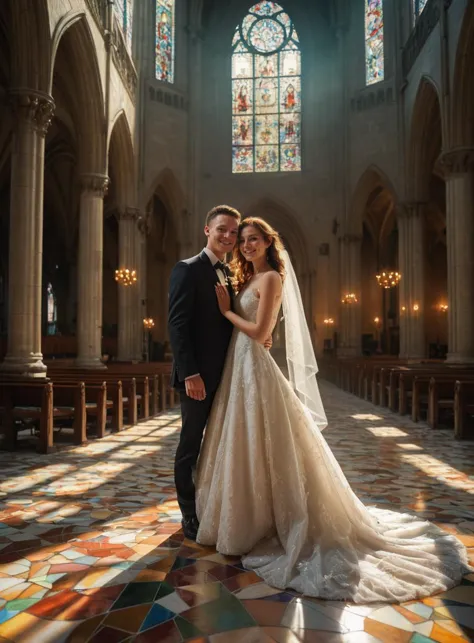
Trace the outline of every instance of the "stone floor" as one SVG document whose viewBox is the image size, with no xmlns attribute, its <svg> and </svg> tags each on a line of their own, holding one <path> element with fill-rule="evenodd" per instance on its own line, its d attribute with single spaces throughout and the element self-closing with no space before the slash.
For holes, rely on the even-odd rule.
<svg viewBox="0 0 474 643">
<path fill-rule="evenodd" d="M 466 577 L 462 585 L 444 594 L 407 604 L 358 606 L 310 599 L 267 587 L 254 573 L 244 572 L 237 559 L 226 558 L 183 539 L 173 485 L 172 464 L 179 431 L 179 414 L 174 412 L 80 448 L 70 448 L 52 456 L 40 456 L 33 453 L 0 454 L 0 642 L 31 643 L 176 643 L 184 641 L 219 643 L 342 643 L 421 643 L 431 641 L 450 643 L 474 640 L 474 573 Z M 322 388 L 331 426 L 324 432 L 356 493 L 367 503 L 414 512 L 457 534 L 470 550 L 470 560 L 474 564 L 474 444 L 454 442 L 450 431 L 433 431 L 391 414 L 325 384 Z"/>
</svg>

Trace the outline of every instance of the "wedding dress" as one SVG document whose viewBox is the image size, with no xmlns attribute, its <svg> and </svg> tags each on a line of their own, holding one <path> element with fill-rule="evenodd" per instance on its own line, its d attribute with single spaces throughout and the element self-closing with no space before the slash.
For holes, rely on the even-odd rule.
<svg viewBox="0 0 474 643">
<path fill-rule="evenodd" d="M 431 524 L 408 515 L 364 506 L 351 489 L 340 467 L 317 426 L 268 351 L 245 334 L 234 329 L 220 386 L 217 392 L 204 438 L 196 476 L 197 512 L 200 524 L 197 540 L 200 544 L 214 546 L 222 554 L 243 556 L 243 567 L 254 570 L 269 586 L 288 588 L 309 596 L 366 603 L 379 601 L 400 602 L 427 596 L 456 585 L 468 570 L 466 549 L 457 539 Z M 236 298 L 234 309 L 241 317 L 255 322 L 259 301 L 251 283 Z"/>
</svg>

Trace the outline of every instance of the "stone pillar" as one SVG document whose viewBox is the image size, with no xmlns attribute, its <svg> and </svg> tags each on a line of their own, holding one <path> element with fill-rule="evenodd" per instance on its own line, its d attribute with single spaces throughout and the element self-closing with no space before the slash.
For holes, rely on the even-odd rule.
<svg viewBox="0 0 474 643">
<path fill-rule="evenodd" d="M 143 319 L 148 316 L 147 303 L 147 281 L 148 277 L 147 270 L 147 239 L 150 232 L 150 224 L 151 212 L 148 212 L 140 217 L 137 223 L 139 233 L 136 238 L 138 259 L 137 264 L 139 268 L 138 291 L 138 303 L 137 310 L 139 319 L 140 331 L 137 335 L 135 349 L 143 358 L 146 351 L 145 350 L 145 343 L 146 339 L 143 327 Z"/>
<path fill-rule="evenodd" d="M 105 369 L 101 358 L 102 336 L 103 276 L 103 200 L 107 190 L 109 180 L 107 176 L 100 174 L 86 174 L 81 177 L 81 186 L 79 231 L 77 325 L 77 334 L 78 352 L 76 363 L 78 367 L 90 369 Z"/>
<path fill-rule="evenodd" d="M 354 294 L 358 301 L 350 303 L 341 303 L 340 312 L 340 338 L 338 350 L 338 355 L 342 357 L 354 357 L 361 354 L 361 247 L 362 237 L 358 235 L 346 234 L 341 239 L 341 284 L 342 288 L 341 299 L 348 294 Z"/>
<path fill-rule="evenodd" d="M 424 264 L 425 260 L 424 247 L 424 213 L 426 204 L 419 202 L 399 204 L 397 213 L 399 234 L 399 270 L 401 274 L 400 289 L 400 357 L 404 359 L 420 359 L 426 357 L 425 324 L 424 312 L 425 300 L 425 285 Z"/>
<path fill-rule="evenodd" d="M 36 91 L 23 89 L 11 91 L 14 116 L 11 168 L 11 183 L 9 265 L 8 347 L 6 356 L 1 368 L 3 372 L 18 377 L 36 378 L 46 376 L 46 367 L 42 362 L 41 339 L 43 229 L 43 192 L 45 136 L 53 115 L 54 101 L 50 96 Z"/>
<path fill-rule="evenodd" d="M 143 277 L 138 262 L 138 248 L 137 237 L 139 233 L 137 223 L 140 213 L 138 209 L 128 208 L 124 212 L 119 214 L 119 268 L 127 268 L 137 271 L 138 281 L 135 285 L 127 287 L 118 285 L 118 361 L 138 361 L 141 356 L 141 341 L 137 343 L 137 334 L 141 337 L 142 329 L 139 325 L 139 294 L 139 283 Z M 140 349 L 137 355 L 138 344 L 140 344 Z"/>
<path fill-rule="evenodd" d="M 400 203 L 397 208 L 398 244 L 398 255 L 399 271 L 402 276 L 399 285 L 399 318 L 400 338 L 399 357 L 402 359 L 407 359 L 410 351 L 409 346 L 409 305 L 410 295 L 408 286 L 410 281 L 408 275 L 410 269 L 409 264 L 409 234 L 408 209 Z"/>
<path fill-rule="evenodd" d="M 474 196 L 474 148 L 456 148 L 444 154 L 440 159 L 445 172 L 446 181 L 447 219 L 448 288 L 448 362 L 457 363 L 474 363 Z"/>
</svg>

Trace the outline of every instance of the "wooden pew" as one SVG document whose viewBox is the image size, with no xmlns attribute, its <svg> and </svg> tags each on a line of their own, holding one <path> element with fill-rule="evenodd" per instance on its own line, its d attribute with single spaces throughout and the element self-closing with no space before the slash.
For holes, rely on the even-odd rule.
<svg viewBox="0 0 474 643">
<path fill-rule="evenodd" d="M 60 364 L 52 364 L 48 373 L 53 379 L 62 378 L 78 377 L 87 382 L 93 382 L 103 378 L 112 387 L 115 394 L 113 417 L 115 430 L 120 430 L 124 427 L 120 417 L 123 412 L 121 408 L 128 409 L 129 424 L 136 424 L 138 420 L 145 420 L 156 415 L 168 407 L 174 407 L 176 402 L 175 393 L 169 385 L 169 376 L 171 372 L 171 364 L 165 363 L 153 368 L 142 368 L 143 364 L 125 365 L 121 368 L 116 364 L 106 370 L 98 372 L 66 368 L 61 368 Z M 122 381 L 122 407 L 119 402 L 120 392 L 114 389 Z M 144 376 L 144 371 L 151 374 Z"/>
<path fill-rule="evenodd" d="M 86 440 L 86 405 L 85 386 L 83 382 L 65 383 L 54 386 L 51 381 L 44 382 L 0 381 L 1 403 L 4 408 L 2 423 L 4 430 L 4 437 L 3 448 L 7 450 L 15 450 L 17 442 L 17 428 L 14 420 L 31 421 L 39 425 L 39 443 L 38 450 L 42 453 L 51 453 L 54 448 L 53 430 L 55 421 L 71 420 L 73 429 L 73 444 L 83 444 Z"/>
<path fill-rule="evenodd" d="M 117 431 L 121 431 L 124 427 L 124 409 L 127 409 L 128 419 L 128 424 L 132 426 L 138 423 L 138 403 L 142 403 L 143 395 L 137 395 L 136 379 L 132 377 L 123 381 L 105 371 L 96 372 L 92 371 L 81 371 L 77 372 L 68 369 L 64 371 L 56 370 L 52 370 L 48 374 L 54 383 L 58 383 L 66 381 L 70 381 L 76 378 L 85 382 L 85 386 L 96 386 L 105 381 L 108 391 L 108 396 L 111 403 L 110 407 L 111 413 L 111 429 Z M 145 383 L 143 383 L 144 389 L 146 389 Z"/>
<path fill-rule="evenodd" d="M 22 420 L 31 418 L 39 421 L 39 435 L 38 452 L 43 453 L 51 453 L 53 449 L 53 415 L 54 411 L 53 400 L 53 385 L 49 382 L 42 382 L 20 383 L 0 381 L 0 404 L 3 409 L 2 420 L 3 436 L 2 449 L 9 451 L 15 451 L 17 443 L 17 428 L 15 424 L 15 418 Z M 58 411 L 56 417 L 64 415 Z M 63 416 L 72 417 L 69 413 Z"/>
<path fill-rule="evenodd" d="M 439 415 L 440 409 L 451 409 L 454 417 L 455 395 L 455 388 L 456 382 L 460 378 L 467 383 L 474 382 L 474 375 L 471 370 L 471 375 L 467 372 L 459 372 L 450 377 L 442 376 L 436 376 L 431 378 L 429 383 L 428 398 L 428 416 L 427 420 L 430 427 L 436 429 L 439 423 Z"/>
<path fill-rule="evenodd" d="M 84 420 L 81 424 L 81 429 L 78 433 L 77 438 L 77 445 L 87 441 L 86 427 L 87 421 L 87 416 L 91 416 L 95 418 L 96 430 L 96 435 L 99 439 L 105 436 L 106 430 L 107 411 L 113 409 L 113 400 L 108 399 L 107 388 L 107 383 L 104 381 L 95 383 L 86 382 L 81 382 L 84 386 L 85 410 L 85 415 Z M 53 381 L 54 389 L 56 393 L 64 388 L 68 389 L 77 386 L 77 381 L 72 379 L 68 381 L 67 378 Z"/>
<path fill-rule="evenodd" d="M 461 381 L 459 380 L 455 382 L 454 399 L 454 435 L 456 439 L 474 439 L 474 381 Z"/>
</svg>

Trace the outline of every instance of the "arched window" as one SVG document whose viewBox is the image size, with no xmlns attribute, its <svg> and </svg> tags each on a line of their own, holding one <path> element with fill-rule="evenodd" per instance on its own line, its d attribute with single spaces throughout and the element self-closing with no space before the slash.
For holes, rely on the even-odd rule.
<svg viewBox="0 0 474 643">
<path fill-rule="evenodd" d="M 156 79 L 170 83 L 174 83 L 174 77 L 175 39 L 175 0 L 156 0 L 156 27 L 155 50 Z"/>
<path fill-rule="evenodd" d="M 295 171 L 301 170 L 301 58 L 298 35 L 289 16 L 277 3 L 265 1 L 253 6 L 235 31 L 232 43 L 232 113 L 232 169 L 233 173 Z"/>
<path fill-rule="evenodd" d="M 427 0 L 412 0 L 413 4 L 413 9 L 414 21 L 416 22 L 423 11 L 427 3 Z"/>
<path fill-rule="evenodd" d="M 365 32 L 366 54 L 366 83 L 369 85 L 384 80 L 384 30 L 383 7 L 383 0 L 365 0 Z"/>
<path fill-rule="evenodd" d="M 127 46 L 130 51 L 132 47 L 133 19 L 133 6 L 134 0 L 116 0 L 115 6 L 118 17 L 119 23 L 121 25 Z"/>
<path fill-rule="evenodd" d="M 56 298 L 54 294 L 52 284 L 48 282 L 47 289 L 47 335 L 55 335 L 57 330 L 56 326 L 57 322 L 57 309 Z"/>
</svg>

